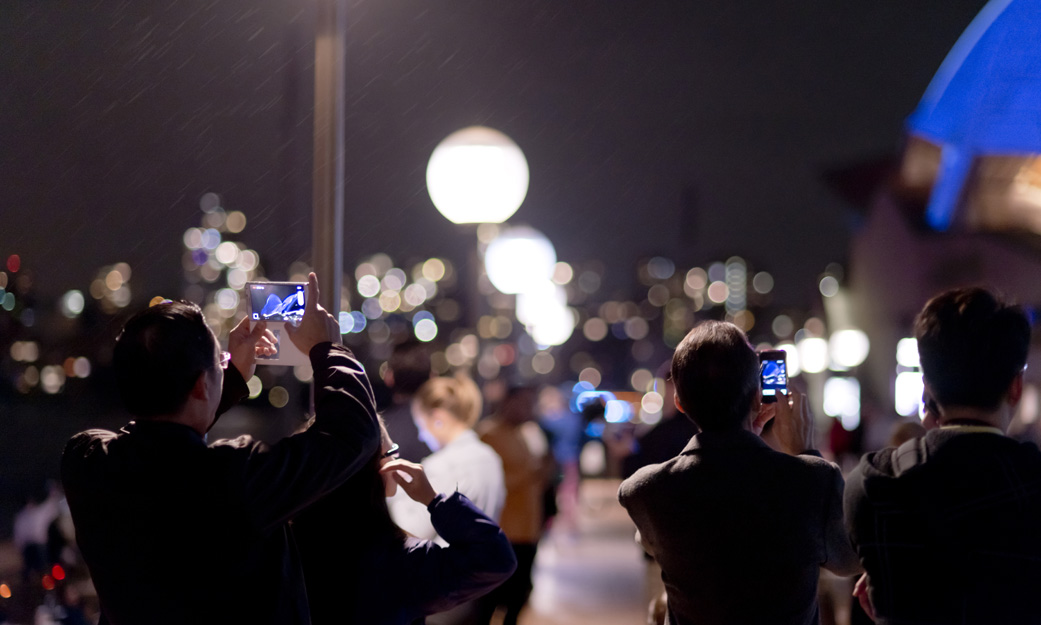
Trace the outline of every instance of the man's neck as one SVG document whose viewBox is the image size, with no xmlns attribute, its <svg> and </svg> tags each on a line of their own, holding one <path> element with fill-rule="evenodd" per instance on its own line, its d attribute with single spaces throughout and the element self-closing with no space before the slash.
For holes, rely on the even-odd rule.
<svg viewBox="0 0 1041 625">
<path fill-rule="evenodd" d="M 157 422 L 175 423 L 189 427 L 195 431 L 201 436 L 205 435 L 209 425 L 203 423 L 204 420 L 199 418 L 198 416 L 189 411 L 181 411 L 176 413 L 165 415 L 161 415 L 149 418 L 148 421 Z"/>
<path fill-rule="evenodd" d="M 938 422 L 940 426 L 975 425 L 998 428 L 1003 432 L 1007 429 L 1008 421 L 1005 411 L 1001 408 L 990 410 L 960 406 L 953 407 L 941 407 L 941 414 Z"/>
</svg>

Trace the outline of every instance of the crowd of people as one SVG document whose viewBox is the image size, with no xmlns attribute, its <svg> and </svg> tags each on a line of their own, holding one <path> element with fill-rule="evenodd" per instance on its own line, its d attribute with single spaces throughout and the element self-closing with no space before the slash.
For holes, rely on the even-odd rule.
<svg viewBox="0 0 1041 625">
<path fill-rule="evenodd" d="M 325 623 L 485 625 L 498 613 L 504 625 L 514 625 L 532 590 L 532 567 L 547 519 L 559 504 L 562 525 L 573 523 L 578 489 L 578 449 L 583 425 L 555 388 L 505 387 L 485 419 L 485 398 L 471 378 L 433 376 L 422 345 L 407 342 L 394 350 L 384 377 L 393 401 L 381 415 L 365 368 L 341 342 L 337 321 L 319 306 L 318 280 L 310 274 L 303 320 L 281 335 L 310 357 L 314 375 L 314 416 L 299 432 L 269 445 L 250 437 L 208 442 L 207 433 L 222 414 L 244 397 L 258 357 L 275 351 L 277 340 L 264 323 L 241 322 L 231 333 L 225 353 L 195 304 L 167 301 L 144 309 L 125 323 L 112 356 L 119 391 L 134 420 L 118 431 L 88 430 L 70 439 L 62 459 L 62 482 L 78 548 L 97 592 L 101 623 Z M 915 322 L 925 384 L 923 429 L 903 433 L 898 445 L 868 454 L 848 476 L 821 455 L 808 400 L 792 387 L 772 403 L 761 400 L 758 356 L 740 328 L 712 320 L 695 326 L 676 349 L 668 369 L 662 422 L 646 436 L 612 438 L 623 478 L 617 497 L 631 517 L 657 583 L 649 617 L 653 623 L 810 624 L 821 622 L 817 588 L 822 569 L 856 580 L 857 618 L 883 623 L 1041 623 L 1041 609 L 1029 593 L 1041 571 L 1041 450 L 1004 435 L 1022 391 L 1031 328 L 1024 312 L 982 288 L 949 291 L 930 300 Z M 59 489 L 25 507 L 20 540 L 28 575 L 47 569 L 45 526 L 58 518 Z"/>
<path fill-rule="evenodd" d="M 698 431 L 675 457 L 637 470 L 619 489 L 619 499 L 637 525 L 639 541 L 660 567 L 664 590 L 659 617 L 668 624 L 818 624 L 818 578 L 822 567 L 842 576 L 859 576 L 854 589 L 864 618 L 885 624 L 1024 624 L 1041 622 L 1041 605 L 1032 593 L 1041 578 L 1041 452 L 1035 444 L 1014 441 L 1005 434 L 1023 392 L 1031 332 L 1026 312 L 979 287 L 942 292 L 927 303 L 914 322 L 925 386 L 922 432 L 902 432 L 899 445 L 867 454 L 846 478 L 817 451 L 813 417 L 803 394 L 791 390 L 773 403 L 763 402 L 758 383 L 759 359 L 742 332 L 730 323 L 706 322 L 693 329 L 679 345 L 670 364 L 676 409 L 691 418 Z"/>
</svg>

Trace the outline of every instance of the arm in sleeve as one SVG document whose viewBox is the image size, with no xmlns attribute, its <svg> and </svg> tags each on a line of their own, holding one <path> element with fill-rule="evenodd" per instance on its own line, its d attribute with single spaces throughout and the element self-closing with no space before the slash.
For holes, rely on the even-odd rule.
<svg viewBox="0 0 1041 625">
<path fill-rule="evenodd" d="M 396 494 L 387 500 L 388 507 L 394 523 L 402 529 L 413 536 L 425 540 L 434 540 L 438 538 L 438 534 L 431 520 L 430 515 L 423 505 L 412 500 L 399 488 Z"/>
<path fill-rule="evenodd" d="M 517 568 L 516 558 L 508 539 L 496 524 L 461 493 L 456 492 L 450 496 L 438 495 L 428 507 L 431 520 L 438 533 L 450 544 L 447 548 L 430 542 L 410 554 L 422 572 L 414 589 L 421 595 L 416 598 L 426 614 L 444 611 L 488 592 L 508 579 Z"/>
<path fill-rule="evenodd" d="M 623 481 L 619 488 L 617 496 L 619 502 L 629 515 L 636 527 L 635 540 L 649 556 L 656 557 L 656 543 L 651 525 L 646 521 L 638 492 L 646 473 L 642 467 L 637 473 Z"/>
<path fill-rule="evenodd" d="M 286 438 L 271 446 L 255 443 L 249 449 L 241 470 L 242 490 L 247 512 L 260 528 L 283 523 L 305 507 L 344 482 L 376 453 L 379 443 L 379 431 L 373 391 L 363 368 L 346 347 L 323 342 L 313 348 L 310 355 L 314 373 L 315 401 L 315 418 L 313 424 L 305 431 Z"/>
<path fill-rule="evenodd" d="M 825 502 L 823 536 L 825 556 L 822 566 L 840 576 L 848 576 L 862 572 L 858 557 L 850 540 L 843 518 L 843 500 L 844 482 L 838 467 L 828 463 L 829 474 L 826 486 L 828 494 Z"/>
</svg>

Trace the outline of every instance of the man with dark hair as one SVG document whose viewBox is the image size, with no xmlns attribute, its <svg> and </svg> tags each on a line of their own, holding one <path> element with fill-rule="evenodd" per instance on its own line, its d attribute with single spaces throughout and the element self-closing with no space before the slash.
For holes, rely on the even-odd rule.
<svg viewBox="0 0 1041 625">
<path fill-rule="evenodd" d="M 206 444 L 205 435 L 220 414 L 247 393 L 245 380 L 253 375 L 256 354 L 271 353 L 274 337 L 261 322 L 251 332 L 245 319 L 229 334 L 229 353 L 223 353 L 196 304 L 167 301 L 140 312 L 126 323 L 114 350 L 117 383 L 129 412 L 137 418 L 117 432 L 90 429 L 71 438 L 62 459 L 62 477 L 81 549 L 100 599 L 102 623 L 125 624 L 243 623 L 306 624 L 309 618 L 303 580 L 288 521 L 293 515 L 345 481 L 377 450 L 379 435 L 372 391 L 362 367 L 340 343 L 338 323 L 318 305 L 317 278 L 310 274 L 306 310 L 299 327 L 286 326 L 286 334 L 301 351 L 309 354 L 314 372 L 316 416 L 310 429 L 268 446 L 247 436 Z"/>
<path fill-rule="evenodd" d="M 384 382 L 393 392 L 392 404 L 382 415 L 389 435 L 399 447 L 399 457 L 414 462 L 419 462 L 431 453 L 431 449 L 421 438 L 411 412 L 411 401 L 417 390 L 431 378 L 431 367 L 430 354 L 426 345 L 416 340 L 410 340 L 396 345 L 393 350 L 384 377 Z"/>
<path fill-rule="evenodd" d="M 1024 311 L 981 288 L 963 288 L 942 293 L 929 301 L 917 317 L 915 327 L 925 388 L 937 427 L 919 438 L 867 455 L 850 475 L 844 503 L 851 536 L 867 574 L 856 587 L 863 606 L 874 611 L 879 623 L 990 625 L 1041 622 L 1041 604 L 1035 596 L 1041 573 L 1041 452 L 1033 443 L 1020 443 L 1003 435 L 1022 395 L 1031 328 Z"/>
<path fill-rule="evenodd" d="M 700 428 L 677 458 L 640 469 L 619 487 L 619 500 L 636 523 L 643 546 L 658 561 L 668 596 L 667 608 L 669 624 L 816 625 L 818 621 L 817 583 L 821 566 L 843 576 L 860 570 L 842 523 L 842 477 L 837 467 L 819 457 L 816 451 L 813 418 L 801 393 L 780 394 L 774 408 L 763 408 L 759 386 L 759 359 L 742 331 L 730 323 L 710 321 L 697 326 L 684 338 L 673 356 L 671 375 L 675 383 L 675 405 Z M 786 454 L 772 449 L 757 436 L 771 416 L 776 419 L 775 432 Z"/>
</svg>

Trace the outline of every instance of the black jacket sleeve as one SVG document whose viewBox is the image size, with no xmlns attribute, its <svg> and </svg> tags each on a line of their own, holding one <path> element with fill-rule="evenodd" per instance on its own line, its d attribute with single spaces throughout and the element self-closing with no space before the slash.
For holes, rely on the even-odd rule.
<svg viewBox="0 0 1041 625">
<path fill-rule="evenodd" d="M 407 568 L 414 573 L 413 583 L 409 584 L 415 603 L 425 615 L 444 611 L 487 593 L 510 577 L 516 568 L 517 562 L 510 543 L 497 524 L 484 514 L 467 498 L 458 491 L 450 496 L 438 495 L 430 505 L 431 520 L 439 535 L 450 544 L 447 548 L 430 541 L 418 541 L 407 557 Z"/>
<path fill-rule="evenodd" d="M 373 391 L 362 366 L 344 346 L 324 342 L 314 347 L 310 354 L 314 374 L 315 396 L 315 419 L 310 428 L 269 446 L 246 437 L 214 443 L 214 447 L 225 452 L 228 461 L 238 465 L 230 474 L 242 482 L 228 492 L 240 492 L 248 518 L 253 519 L 256 529 L 263 530 L 284 522 L 308 505 L 344 482 L 375 454 L 380 442 Z"/>
</svg>

